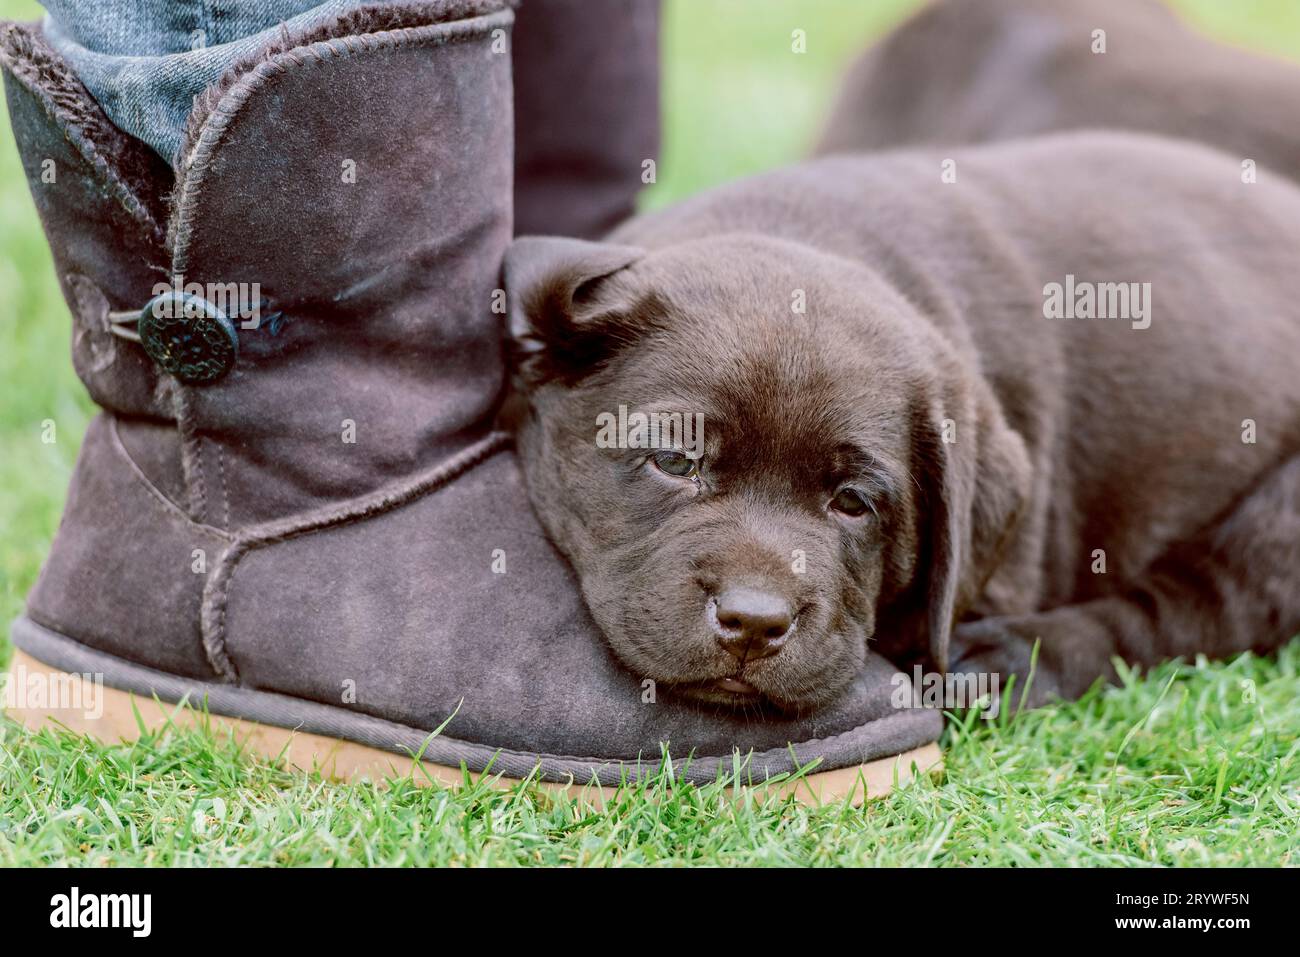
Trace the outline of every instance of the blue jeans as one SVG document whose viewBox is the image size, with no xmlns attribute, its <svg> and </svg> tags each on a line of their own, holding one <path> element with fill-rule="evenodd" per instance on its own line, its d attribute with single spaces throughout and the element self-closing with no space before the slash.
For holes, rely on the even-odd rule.
<svg viewBox="0 0 1300 957">
<path fill-rule="evenodd" d="M 194 98 L 218 79 L 231 64 L 275 37 L 282 22 L 292 30 L 301 30 L 377 0 L 39 0 L 48 12 L 44 26 L 47 39 L 69 64 L 114 124 L 147 143 L 167 160 L 174 161 Z"/>
</svg>

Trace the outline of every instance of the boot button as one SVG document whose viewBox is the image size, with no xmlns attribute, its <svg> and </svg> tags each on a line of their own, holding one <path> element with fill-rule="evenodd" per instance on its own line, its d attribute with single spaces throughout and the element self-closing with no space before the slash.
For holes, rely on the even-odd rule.
<svg viewBox="0 0 1300 957">
<path fill-rule="evenodd" d="M 211 302 L 201 297 L 171 290 L 152 299 L 141 311 L 137 326 L 141 344 L 154 363 L 185 384 L 202 385 L 217 381 L 234 366 L 238 349 L 238 336 L 233 322 Z"/>
</svg>

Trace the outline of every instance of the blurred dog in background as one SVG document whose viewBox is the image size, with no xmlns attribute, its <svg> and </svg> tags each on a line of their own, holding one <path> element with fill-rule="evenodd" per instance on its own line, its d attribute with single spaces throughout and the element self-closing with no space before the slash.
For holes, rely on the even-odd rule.
<svg viewBox="0 0 1300 957">
<path fill-rule="evenodd" d="M 1196 32 L 1159 0 L 939 0 L 926 6 L 863 55 L 850 70 L 816 152 L 822 153 L 984 142 L 1064 130 L 1094 128 L 1128 130 L 1198 140 L 1300 180 L 1300 64 L 1227 47 Z"/>
</svg>

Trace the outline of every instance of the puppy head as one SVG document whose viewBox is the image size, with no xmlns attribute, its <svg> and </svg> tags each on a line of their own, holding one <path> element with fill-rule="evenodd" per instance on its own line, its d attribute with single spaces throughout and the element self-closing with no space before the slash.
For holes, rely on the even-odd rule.
<svg viewBox="0 0 1300 957">
<path fill-rule="evenodd" d="M 516 385 L 528 404 L 517 428 L 522 462 L 537 513 L 578 574 L 586 603 L 618 656 L 635 672 L 701 700 L 741 705 L 769 703 L 785 711 L 807 711 L 830 701 L 852 680 L 873 637 L 894 656 L 924 655 L 943 668 L 953 618 L 984 584 L 1024 496 L 1029 472 L 1023 444 L 932 325 L 874 275 L 858 265 L 785 242 L 738 233 L 651 251 L 543 237 L 517 240 L 506 259 L 506 280 L 517 352 Z"/>
</svg>

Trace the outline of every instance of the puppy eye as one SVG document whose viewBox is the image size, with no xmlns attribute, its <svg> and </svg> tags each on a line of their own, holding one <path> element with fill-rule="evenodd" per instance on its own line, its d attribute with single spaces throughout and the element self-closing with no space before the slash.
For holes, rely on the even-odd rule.
<svg viewBox="0 0 1300 957">
<path fill-rule="evenodd" d="M 867 513 L 871 508 L 863 494 L 852 488 L 845 487 L 837 493 L 830 503 L 830 507 L 834 510 L 851 517 L 859 517 Z"/>
<path fill-rule="evenodd" d="M 664 450 L 654 454 L 651 460 L 660 471 L 676 477 L 693 478 L 698 474 L 698 460 L 693 459 L 681 452 L 670 450 Z"/>
</svg>

